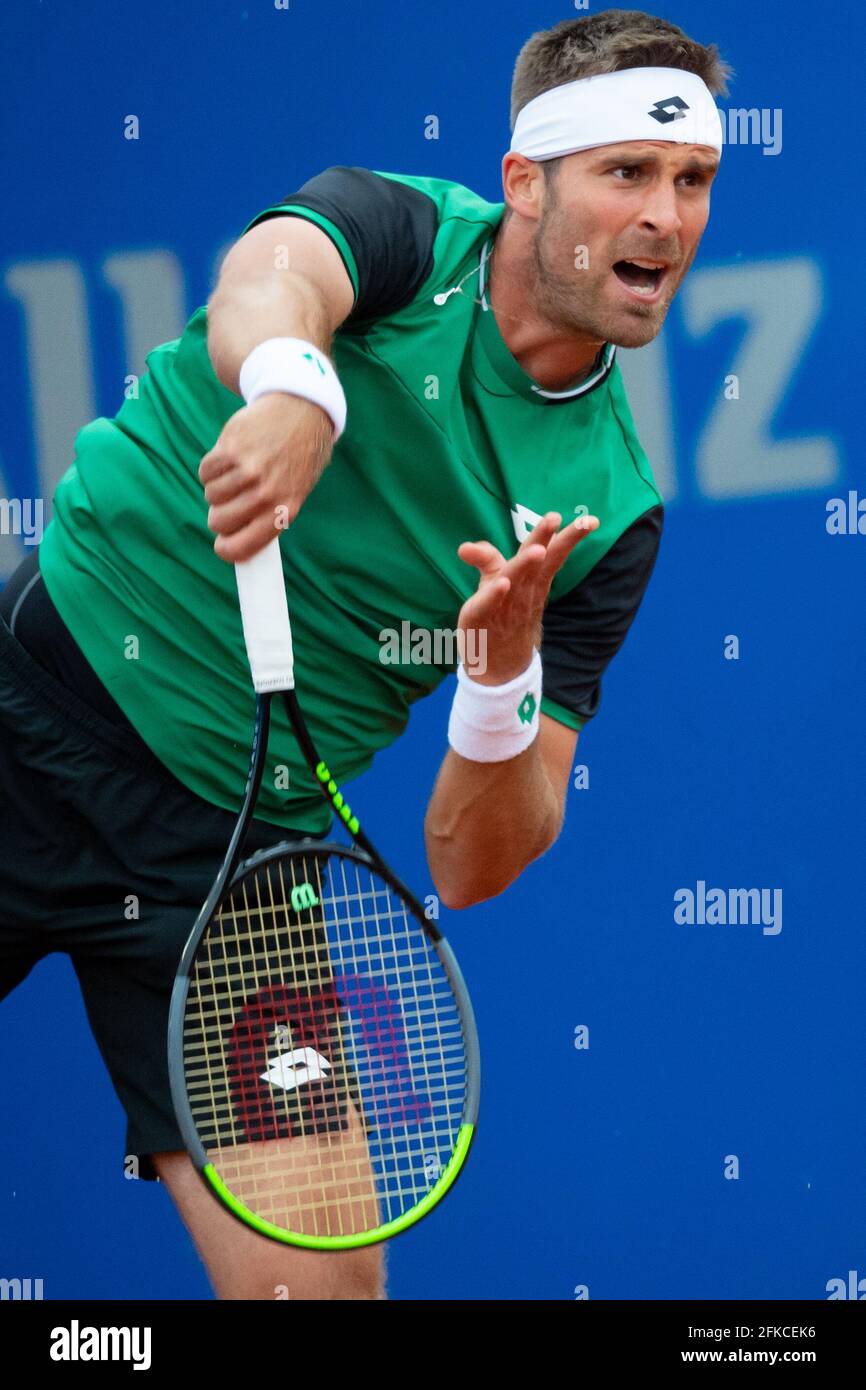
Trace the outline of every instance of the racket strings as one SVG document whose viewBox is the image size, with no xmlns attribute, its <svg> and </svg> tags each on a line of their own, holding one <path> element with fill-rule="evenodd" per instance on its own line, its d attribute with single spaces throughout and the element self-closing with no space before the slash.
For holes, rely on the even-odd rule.
<svg viewBox="0 0 866 1390">
<path fill-rule="evenodd" d="M 453 1153 L 463 1117 L 467 1080 L 462 1017 L 451 984 L 433 944 L 399 895 L 370 868 L 347 855 L 296 851 L 253 868 L 238 882 L 203 935 L 192 970 L 185 1017 L 184 1062 L 188 1096 L 198 1135 L 226 1186 L 248 1209 L 283 1229 L 318 1236 L 345 1236 L 374 1228 L 403 1214 L 430 1191 Z"/>
</svg>

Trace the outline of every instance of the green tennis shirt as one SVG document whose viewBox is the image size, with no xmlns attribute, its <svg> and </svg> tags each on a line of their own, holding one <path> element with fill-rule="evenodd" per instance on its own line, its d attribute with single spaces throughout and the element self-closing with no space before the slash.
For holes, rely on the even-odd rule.
<svg viewBox="0 0 866 1390">
<path fill-rule="evenodd" d="M 462 540 L 485 538 L 510 555 L 541 513 L 557 509 L 566 520 L 587 510 L 600 517 L 601 528 L 580 544 L 554 581 L 545 621 L 543 711 L 576 729 L 597 711 L 601 674 L 623 639 L 649 579 L 661 529 L 661 500 L 632 422 L 612 344 L 606 344 L 589 376 L 570 390 L 547 392 L 523 372 L 500 333 L 486 294 L 487 262 L 504 208 L 451 181 L 334 166 L 252 220 L 287 214 L 311 219 L 333 239 L 356 290 L 353 310 L 334 338 L 332 356 L 349 404 L 347 426 L 322 477 L 280 543 L 293 626 L 297 691 L 315 741 L 339 782 L 350 780 L 405 729 L 413 703 L 431 692 L 457 666 L 453 635 L 461 605 L 476 588 L 478 574 L 456 556 Z M 234 811 L 243 789 L 254 710 L 233 569 L 215 556 L 198 466 L 243 400 L 218 381 L 207 354 L 207 307 L 195 311 L 181 337 L 152 350 L 136 398 L 126 400 L 114 418 L 97 418 L 77 434 L 75 460 L 60 482 L 39 556 L 51 600 L 97 675 L 150 748 L 178 780 L 209 802 Z M 273 823 L 311 832 L 326 831 L 331 817 L 294 743 L 283 709 L 275 704 L 269 759 L 257 815 Z"/>
</svg>

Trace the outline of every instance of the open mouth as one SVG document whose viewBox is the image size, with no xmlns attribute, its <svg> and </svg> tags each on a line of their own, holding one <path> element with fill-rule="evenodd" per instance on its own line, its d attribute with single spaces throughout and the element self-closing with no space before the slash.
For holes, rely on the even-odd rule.
<svg viewBox="0 0 866 1390">
<path fill-rule="evenodd" d="M 613 269 L 617 277 L 626 288 L 639 297 L 650 300 L 657 298 L 664 280 L 668 272 L 668 266 L 664 263 L 641 260 L 637 261 L 622 260 L 614 264 Z"/>
</svg>

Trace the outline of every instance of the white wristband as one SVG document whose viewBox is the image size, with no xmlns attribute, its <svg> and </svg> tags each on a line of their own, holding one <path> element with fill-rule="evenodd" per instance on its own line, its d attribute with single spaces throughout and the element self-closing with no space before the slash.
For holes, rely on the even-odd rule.
<svg viewBox="0 0 866 1390">
<path fill-rule="evenodd" d="M 346 399 L 336 371 L 327 356 L 316 346 L 304 340 L 288 337 L 275 337 L 258 344 L 245 359 L 240 371 L 240 391 L 247 404 L 251 404 L 261 396 L 268 393 L 283 392 L 305 398 L 320 406 L 331 418 L 334 428 L 334 444 L 345 430 L 347 411 Z"/>
<path fill-rule="evenodd" d="M 449 719 L 448 738 L 450 745 L 462 756 L 473 761 L 486 763 L 504 761 L 515 757 L 532 743 L 539 730 L 542 684 L 542 664 L 537 648 L 528 668 L 517 677 L 502 685 L 485 686 L 468 677 L 461 662 L 457 671 L 458 685 Z"/>
</svg>

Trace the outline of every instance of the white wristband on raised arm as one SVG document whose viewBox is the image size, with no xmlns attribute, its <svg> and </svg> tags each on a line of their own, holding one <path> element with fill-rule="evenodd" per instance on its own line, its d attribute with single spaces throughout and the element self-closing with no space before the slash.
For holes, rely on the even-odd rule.
<svg viewBox="0 0 866 1390">
<path fill-rule="evenodd" d="M 542 664 L 537 648 L 528 669 L 503 685 L 485 686 L 470 678 L 461 663 L 457 671 L 458 684 L 449 720 L 448 735 L 449 744 L 462 756 L 473 761 L 486 763 L 504 761 L 515 757 L 531 744 L 538 734 L 542 688 Z"/>
<path fill-rule="evenodd" d="M 332 419 L 335 444 L 346 428 L 347 404 L 341 383 L 329 358 L 313 344 L 297 338 L 275 337 L 258 344 L 245 359 L 240 371 L 240 391 L 248 406 L 264 394 L 281 392 L 305 398 L 320 406 Z"/>
</svg>

